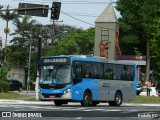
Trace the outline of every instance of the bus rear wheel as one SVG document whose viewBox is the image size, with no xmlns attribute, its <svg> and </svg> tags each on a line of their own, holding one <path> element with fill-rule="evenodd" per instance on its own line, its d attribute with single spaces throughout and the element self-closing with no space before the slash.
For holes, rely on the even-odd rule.
<svg viewBox="0 0 160 120">
<path fill-rule="evenodd" d="M 83 99 L 81 102 L 81 106 L 89 106 L 92 102 L 92 97 L 91 92 L 87 92 L 87 90 L 84 94 Z"/>
<path fill-rule="evenodd" d="M 108 101 L 110 107 L 111 106 L 120 106 L 122 103 L 122 94 L 120 92 L 116 92 L 114 101 Z"/>
</svg>

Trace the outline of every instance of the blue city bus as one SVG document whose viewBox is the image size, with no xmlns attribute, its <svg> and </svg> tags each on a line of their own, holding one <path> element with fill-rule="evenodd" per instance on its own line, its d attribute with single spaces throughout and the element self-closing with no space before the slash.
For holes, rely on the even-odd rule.
<svg viewBox="0 0 160 120">
<path fill-rule="evenodd" d="M 82 106 L 95 106 L 101 102 L 107 102 L 111 106 L 120 106 L 123 100 L 133 100 L 136 95 L 136 88 L 137 78 L 136 65 L 133 63 L 126 63 L 117 61 L 109 60 L 103 57 L 88 57 L 84 55 L 70 55 L 62 56 L 50 56 L 41 58 L 40 66 L 40 70 L 39 93 L 39 100 L 53 100 L 56 106 L 60 106 L 63 104 L 68 104 L 68 102 L 80 102 Z"/>
</svg>

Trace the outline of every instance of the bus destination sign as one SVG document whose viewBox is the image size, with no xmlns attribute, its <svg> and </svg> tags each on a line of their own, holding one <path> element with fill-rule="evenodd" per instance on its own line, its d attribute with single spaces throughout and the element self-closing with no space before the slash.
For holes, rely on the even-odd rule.
<svg viewBox="0 0 160 120">
<path fill-rule="evenodd" d="M 42 58 L 42 62 L 45 63 L 65 63 L 69 62 L 69 58 Z"/>
</svg>

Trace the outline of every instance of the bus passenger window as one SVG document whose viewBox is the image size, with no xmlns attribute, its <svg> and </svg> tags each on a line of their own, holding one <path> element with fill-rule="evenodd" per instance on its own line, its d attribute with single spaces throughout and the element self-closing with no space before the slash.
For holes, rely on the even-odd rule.
<svg viewBox="0 0 160 120">
<path fill-rule="evenodd" d="M 92 77 L 92 75 L 90 71 L 86 70 L 84 73 L 84 77 L 87 78 Z"/>
<path fill-rule="evenodd" d="M 73 70 L 73 78 L 81 78 L 81 67 L 74 67 Z"/>
</svg>

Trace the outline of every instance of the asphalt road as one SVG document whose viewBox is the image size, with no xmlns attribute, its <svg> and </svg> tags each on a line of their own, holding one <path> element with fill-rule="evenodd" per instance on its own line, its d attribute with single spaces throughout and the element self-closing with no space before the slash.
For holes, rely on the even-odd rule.
<svg viewBox="0 0 160 120">
<path fill-rule="evenodd" d="M 123 104 L 122 106 L 118 107 L 109 107 L 107 103 L 103 103 L 98 105 L 95 107 L 82 107 L 81 108 L 80 103 L 69 103 L 68 105 L 64 105 L 60 107 L 54 106 L 54 103 L 51 101 L 42 102 L 40 101 L 32 101 L 12 100 L 2 100 L 1 98 L 0 103 L 0 120 L 4 119 L 11 119 L 13 120 L 24 119 L 45 120 L 49 119 L 55 120 L 70 120 L 74 119 L 79 120 L 106 120 L 106 118 L 113 120 L 118 120 L 123 118 L 123 120 L 135 120 L 139 119 L 144 120 L 160 120 L 160 104 Z"/>
</svg>

